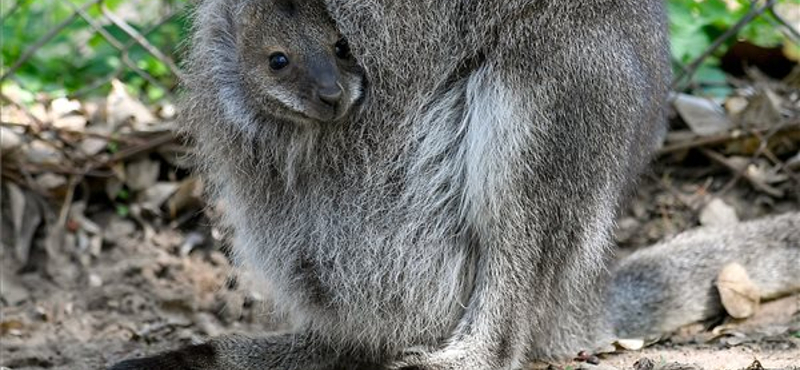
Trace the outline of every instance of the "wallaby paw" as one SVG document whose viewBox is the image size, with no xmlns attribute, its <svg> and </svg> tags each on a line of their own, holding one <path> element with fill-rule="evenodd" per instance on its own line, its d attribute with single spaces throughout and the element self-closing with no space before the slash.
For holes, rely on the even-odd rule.
<svg viewBox="0 0 800 370">
<path fill-rule="evenodd" d="M 391 363 L 388 367 L 389 370 L 481 370 L 491 368 L 483 361 L 472 351 L 457 349 L 447 349 L 431 352 L 424 351 L 423 349 L 414 348 L 405 351 L 401 359 Z"/>
</svg>

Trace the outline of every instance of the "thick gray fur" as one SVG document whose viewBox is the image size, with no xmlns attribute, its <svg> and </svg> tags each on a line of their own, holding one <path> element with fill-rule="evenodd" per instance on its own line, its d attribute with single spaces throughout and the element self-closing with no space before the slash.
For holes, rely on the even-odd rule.
<svg viewBox="0 0 800 370">
<path fill-rule="evenodd" d="M 724 227 L 705 227 L 686 232 L 660 244 L 638 251 L 622 260 L 613 270 L 613 278 L 608 290 L 606 310 L 607 320 L 619 338 L 639 338 L 667 333 L 681 326 L 718 316 L 723 312 L 715 283 L 718 274 L 725 265 L 736 262 L 743 266 L 763 297 L 772 297 L 800 291 L 800 213 L 790 213 L 785 215 Z"/>
<path fill-rule="evenodd" d="M 664 125 L 663 107 L 670 78 L 664 10 L 662 0 L 511 0 L 465 1 L 324 0 L 336 27 L 348 39 L 363 74 L 364 100 L 348 109 L 348 115 L 332 121 L 293 122 L 273 113 L 276 108 L 246 86 L 248 73 L 237 50 L 237 24 L 243 4 L 290 0 L 203 0 L 196 11 L 181 129 L 195 145 L 199 172 L 209 180 L 213 196 L 227 204 L 224 223 L 233 228 L 232 244 L 236 259 L 269 281 L 279 311 L 291 314 L 298 331 L 258 339 L 220 338 L 203 345 L 119 365 L 114 369 L 334 369 L 355 367 L 356 363 L 381 363 L 393 368 L 441 370 L 517 369 L 529 360 L 565 357 L 612 337 L 607 327 L 597 324 L 607 272 L 611 228 L 621 197 L 649 156 Z M 263 32 L 309 24 L 271 24 L 267 16 Z M 320 6 L 315 1 L 293 2 L 297 8 Z"/>
</svg>

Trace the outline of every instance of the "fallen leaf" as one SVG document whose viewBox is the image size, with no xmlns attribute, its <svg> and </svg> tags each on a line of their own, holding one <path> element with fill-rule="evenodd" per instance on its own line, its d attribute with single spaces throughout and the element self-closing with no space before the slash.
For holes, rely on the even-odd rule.
<svg viewBox="0 0 800 370">
<path fill-rule="evenodd" d="M 18 334 L 24 327 L 24 325 L 21 321 L 13 319 L 5 320 L 0 323 L 0 335 L 5 335 L 7 334 L 16 335 L 15 332 Z"/>
<path fill-rule="evenodd" d="M 22 136 L 13 130 L 9 128 L 5 127 L 0 127 L 0 153 L 5 154 L 20 148 L 23 144 Z"/>
<path fill-rule="evenodd" d="M 48 172 L 40 175 L 35 178 L 36 183 L 42 188 L 49 191 L 65 186 L 68 182 L 65 176 L 55 174 Z"/>
<path fill-rule="evenodd" d="M 156 122 L 156 118 L 144 104 L 138 100 L 134 98 L 127 92 L 126 87 L 123 83 L 116 79 L 111 81 L 112 89 L 106 101 L 106 109 L 108 124 L 113 131 L 117 131 L 120 126 L 129 125 L 140 131 L 140 129 Z"/>
<path fill-rule="evenodd" d="M 694 96 L 686 94 L 677 94 L 673 104 L 681 117 L 695 134 L 702 136 L 708 136 L 725 132 L 733 128 L 732 122 L 728 119 L 723 110 L 717 103 L 709 99 Z"/>
<path fill-rule="evenodd" d="M 50 104 L 50 111 L 51 119 L 55 119 L 69 115 L 80 113 L 82 109 L 81 103 L 76 100 L 72 100 L 65 97 L 60 97 L 53 100 Z"/>
<path fill-rule="evenodd" d="M 717 278 L 717 286 L 723 306 L 730 316 L 739 319 L 747 318 L 755 314 L 758 308 L 760 301 L 760 293 L 758 288 L 749 277 L 744 267 L 737 263 L 730 263 L 721 270 Z"/>
<path fill-rule="evenodd" d="M 55 118 L 52 122 L 54 127 L 71 131 L 76 131 L 78 132 L 83 131 L 88 123 L 88 119 L 82 115 L 76 114 L 72 114 L 61 117 Z"/>
<path fill-rule="evenodd" d="M 639 350 L 643 348 L 645 344 L 644 339 L 619 339 L 614 343 L 623 349 L 628 350 Z"/>
<path fill-rule="evenodd" d="M 200 207 L 202 203 L 202 199 L 201 199 L 203 188 L 202 181 L 196 178 L 190 178 L 181 182 L 181 183 L 178 189 L 169 200 L 167 203 L 171 218 L 176 218 L 179 213 L 188 208 Z"/>
<path fill-rule="evenodd" d="M 108 140 L 100 138 L 94 137 L 88 137 L 83 139 L 82 139 L 78 145 L 78 147 L 82 153 L 88 156 L 92 156 L 96 155 L 106 149 L 108 145 Z"/>
<path fill-rule="evenodd" d="M 144 209 L 156 214 L 160 214 L 160 207 L 178 190 L 179 186 L 177 183 L 167 182 L 160 182 L 148 187 L 138 195 L 137 200 L 140 206 Z"/>
<path fill-rule="evenodd" d="M 131 190 L 140 191 L 150 188 L 156 184 L 160 171 L 160 162 L 148 159 L 143 159 L 128 164 L 126 167 L 125 183 Z"/>
<path fill-rule="evenodd" d="M 64 157 L 61 151 L 44 141 L 40 140 L 35 140 L 30 143 L 23 146 L 23 150 L 29 163 L 51 165 L 56 166 L 63 163 Z"/>
</svg>

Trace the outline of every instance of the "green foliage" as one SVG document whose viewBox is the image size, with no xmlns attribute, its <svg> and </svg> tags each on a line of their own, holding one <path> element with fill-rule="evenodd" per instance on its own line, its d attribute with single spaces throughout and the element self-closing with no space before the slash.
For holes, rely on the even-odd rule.
<svg viewBox="0 0 800 370">
<path fill-rule="evenodd" d="M 130 208 L 126 205 L 118 204 L 116 207 L 116 212 L 118 216 L 123 217 L 127 217 L 130 213 Z"/>
<path fill-rule="evenodd" d="M 126 55 L 129 62 L 152 76 L 159 84 L 152 83 L 138 74 L 125 63 L 124 53 L 113 46 L 83 18 L 77 17 L 63 30 L 37 50 L 34 55 L 15 72 L 14 79 L 23 89 L 34 93 L 43 92 L 55 95 L 72 94 L 97 84 L 101 87 L 88 92 L 92 94 L 106 94 L 110 85 L 101 83 L 120 70 L 119 79 L 151 101 L 162 99 L 177 83 L 176 78 L 167 66 L 138 45 L 131 47 Z M 750 10 L 751 0 L 667 0 L 672 38 L 672 55 L 676 63 L 686 64 L 696 59 L 721 34 L 735 25 Z M 0 0 L 2 15 L 2 66 L 6 71 L 33 45 L 57 26 L 74 15 L 74 9 L 64 0 Z M 158 26 L 154 32 L 147 32 L 161 20 L 157 10 L 164 6 L 182 6 L 190 0 L 106 0 L 101 3 L 117 15 L 128 15 L 134 11 L 136 21 L 128 21 L 139 33 L 144 33 L 148 41 L 163 53 L 175 60 L 180 56 L 176 48 L 187 36 L 187 19 L 182 16 L 175 16 Z M 763 46 L 775 46 L 787 40 L 765 17 L 757 18 L 707 60 L 697 73 L 702 80 L 715 82 L 724 81 L 724 77 L 717 67 L 720 54 L 738 38 Z M 87 8 L 88 15 L 100 24 L 101 28 L 124 45 L 132 44 L 133 40 L 119 27 L 103 19 L 101 6 Z M 91 0 L 67 0 L 79 8 Z M 797 0 L 779 0 L 780 4 Z M 12 83 L 4 83 L 3 88 L 9 88 Z"/>
<path fill-rule="evenodd" d="M 669 0 L 668 5 L 673 59 L 679 64 L 688 64 L 700 56 L 713 42 L 717 38 L 727 30 L 735 26 L 750 10 L 751 0 Z M 768 47 L 780 45 L 786 41 L 785 36 L 764 17 L 770 17 L 766 14 L 756 18 L 745 26 L 736 36 L 729 39 L 711 56 L 707 59 L 698 74 L 705 80 L 715 81 L 719 79 L 719 73 L 716 67 L 719 63 L 718 57 L 727 50 L 729 46 L 737 40 L 746 40 L 757 45 Z M 787 3 L 794 0 L 779 0 L 778 3 Z M 762 6 L 764 1 L 757 1 L 755 6 Z"/>
<path fill-rule="evenodd" d="M 95 5 L 88 8 L 86 12 L 100 28 L 124 46 L 132 45 L 125 54 L 110 43 L 82 17 L 77 17 L 34 53 L 14 74 L 15 81 L 28 91 L 48 93 L 54 95 L 72 94 L 95 84 L 102 84 L 101 88 L 88 92 L 92 94 L 106 94 L 111 85 L 102 83 L 119 72 L 118 78 L 128 85 L 143 93 L 153 101 L 161 98 L 177 84 L 176 78 L 165 64 L 150 54 L 119 27 L 102 17 L 102 7 Z M 59 25 L 73 17 L 74 9 L 62 0 L 2 0 L 3 21 L 2 26 L 2 65 L 5 71 L 12 66 L 37 42 Z M 153 9 L 153 4 L 179 6 L 187 0 L 174 0 L 154 2 L 145 1 L 106 0 L 101 3 L 118 16 L 130 16 L 131 9 L 143 11 L 127 22 L 153 45 L 174 61 L 177 57 L 176 46 L 187 37 L 186 17 L 174 16 L 161 25 L 163 13 Z M 157 83 L 152 83 L 138 74 L 125 63 L 126 59 L 134 65 L 153 77 Z M 90 0 L 68 0 L 78 7 L 84 6 Z M 156 26 L 155 32 L 147 32 Z M 14 10 L 12 14 L 7 16 L 7 12 Z"/>
</svg>

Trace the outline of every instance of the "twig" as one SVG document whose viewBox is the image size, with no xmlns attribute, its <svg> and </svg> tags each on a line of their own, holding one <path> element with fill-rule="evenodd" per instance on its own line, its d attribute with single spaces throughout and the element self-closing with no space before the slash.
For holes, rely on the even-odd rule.
<svg viewBox="0 0 800 370">
<path fill-rule="evenodd" d="M 657 155 L 663 155 L 685 150 L 696 148 L 712 146 L 732 141 L 750 138 L 769 133 L 773 128 L 768 129 L 762 129 L 750 131 L 742 131 L 728 132 L 721 134 L 703 137 L 698 137 L 688 140 L 665 146 L 657 151 Z M 773 133 L 800 133 L 800 122 L 794 122 L 779 126 L 778 130 Z"/>
<path fill-rule="evenodd" d="M 32 113 L 31 113 L 29 109 L 22 104 L 16 101 L 10 97 L 0 92 L 0 99 L 5 101 L 17 108 L 21 110 L 35 125 L 37 130 L 41 130 L 46 124 L 43 122 Z"/>
<path fill-rule="evenodd" d="M 132 38 L 141 46 L 152 55 L 158 59 L 163 63 L 180 79 L 182 79 L 182 72 L 172 60 L 172 59 L 163 54 L 159 49 L 155 47 L 141 34 L 119 18 L 104 5 L 102 5 L 102 11 L 105 17 L 120 28 L 124 32 Z"/>
<path fill-rule="evenodd" d="M 116 153 L 108 159 L 87 169 L 87 171 L 95 170 L 104 167 L 110 166 L 115 163 L 142 153 L 148 152 L 162 145 L 175 141 L 176 139 L 175 135 L 171 132 L 166 132 L 156 136 L 145 142 L 134 146 L 123 149 Z"/>
<path fill-rule="evenodd" d="M 727 30 L 721 35 L 698 57 L 689 65 L 677 74 L 672 84 L 672 89 L 676 91 L 683 91 L 685 80 L 691 80 L 691 78 L 702 64 L 704 60 L 720 47 L 725 41 L 734 36 L 743 28 L 753 20 L 775 4 L 778 0 L 769 0 L 761 7 L 757 6 L 758 1 L 751 1 L 750 11 L 743 17 L 732 27 Z"/>
<path fill-rule="evenodd" d="M 76 13 L 73 14 L 56 26 L 26 50 L 15 63 L 0 76 L 0 82 L 6 79 L 14 73 L 38 51 L 42 47 L 56 36 L 80 16 Z M 80 7 L 81 10 L 85 10 L 103 0 L 93 0 Z"/>
<path fill-rule="evenodd" d="M 753 187 L 776 198 L 780 198 L 784 196 L 784 192 L 779 189 L 775 188 L 752 176 L 748 172 L 748 167 L 754 163 L 756 156 L 749 158 L 748 163 L 740 168 L 731 164 L 725 157 L 717 153 L 707 149 L 701 149 L 701 151 L 704 155 L 727 168 L 732 172 L 734 172 L 734 178 L 716 194 L 721 195 L 727 193 L 739 179 L 743 177 L 750 182 Z"/>
</svg>

